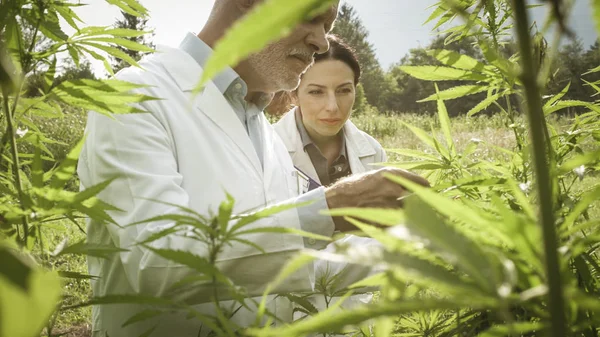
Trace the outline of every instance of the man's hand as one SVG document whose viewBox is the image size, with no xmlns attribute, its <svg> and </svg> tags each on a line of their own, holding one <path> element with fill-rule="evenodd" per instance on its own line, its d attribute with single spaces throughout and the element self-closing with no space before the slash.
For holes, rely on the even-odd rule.
<svg viewBox="0 0 600 337">
<path fill-rule="evenodd" d="M 401 197 L 407 195 L 407 190 L 402 186 L 385 177 L 386 174 L 392 174 L 400 176 L 410 180 L 423 186 L 430 187 L 429 183 L 426 179 L 405 170 L 387 167 L 374 171 L 367 172 L 359 175 L 353 175 L 339 181 L 326 189 L 325 193 L 329 209 L 355 207 L 396 208 L 402 207 L 402 202 Z M 334 222 L 337 230 L 344 232 L 356 229 L 353 225 L 349 223 L 340 217 L 334 217 Z"/>
</svg>

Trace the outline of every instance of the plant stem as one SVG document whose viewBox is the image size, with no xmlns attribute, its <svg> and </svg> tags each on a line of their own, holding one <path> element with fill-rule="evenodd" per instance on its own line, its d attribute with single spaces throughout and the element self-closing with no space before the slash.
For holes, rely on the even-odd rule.
<svg viewBox="0 0 600 337">
<path fill-rule="evenodd" d="M 11 110 L 9 109 L 8 96 L 8 89 L 4 87 L 2 88 L 3 100 L 3 109 L 6 115 L 7 129 L 7 133 L 9 138 L 13 163 L 13 168 L 16 190 L 17 188 L 20 204 L 22 209 L 25 210 L 24 197 L 21 180 L 20 178 L 19 159 L 12 116 Z M 23 244 L 26 245 L 29 232 L 29 226 L 27 216 L 22 216 L 23 236 Z M 15 106 L 18 104 L 15 101 Z"/>
<path fill-rule="evenodd" d="M 527 104 L 527 113 L 533 148 L 533 155 L 541 217 L 540 221 L 543 233 L 546 271 L 549 285 L 548 300 L 550 315 L 550 336 L 561 337 L 566 336 L 566 327 L 561 275 L 561 270 L 559 262 L 552 193 L 553 186 L 548 165 L 549 161 L 546 144 L 547 140 L 544 128 L 545 120 L 542 107 L 540 91 L 537 80 L 538 68 L 535 64 L 531 53 L 532 49 L 531 37 L 529 30 L 529 20 L 525 0 L 513 0 L 514 12 L 521 59 L 522 73 L 522 82 L 524 87 Z"/>
</svg>

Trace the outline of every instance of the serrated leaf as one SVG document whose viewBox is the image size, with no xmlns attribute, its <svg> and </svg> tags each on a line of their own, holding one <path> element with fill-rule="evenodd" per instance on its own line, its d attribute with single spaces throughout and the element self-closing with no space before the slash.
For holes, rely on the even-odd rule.
<svg viewBox="0 0 600 337">
<path fill-rule="evenodd" d="M 450 67 L 472 71 L 482 72 L 486 70 L 486 66 L 482 63 L 475 59 L 467 55 L 458 53 L 454 51 L 448 50 L 428 50 L 427 54 L 434 57 L 443 64 Z"/>
<path fill-rule="evenodd" d="M 148 310 L 144 310 L 138 313 L 131 317 L 125 322 L 121 325 L 122 328 L 126 327 L 132 324 L 145 321 L 151 319 L 160 315 L 164 314 L 164 312 L 160 310 L 154 310 L 150 309 Z"/>
<path fill-rule="evenodd" d="M 134 16 L 139 17 L 143 17 L 148 15 L 147 9 L 143 6 L 136 0 L 105 0 L 108 4 L 114 5 L 118 7 L 123 11 Z"/>
<path fill-rule="evenodd" d="M 443 99 L 439 96 L 440 92 L 436 83 L 435 85 L 436 94 L 438 94 L 437 104 L 438 116 L 441 128 L 445 138 L 446 142 L 446 146 L 447 146 L 452 157 L 456 156 L 456 151 L 453 139 L 452 138 L 450 122 L 449 116 L 445 105 Z"/>
<path fill-rule="evenodd" d="M 69 152 L 66 157 L 61 163 L 53 175 L 50 181 L 49 188 L 56 190 L 63 190 L 66 184 L 73 176 L 75 172 L 77 165 L 79 155 L 83 147 L 85 140 L 84 136 Z"/>
<path fill-rule="evenodd" d="M 61 310 L 70 310 L 95 305 L 118 304 L 133 304 L 152 305 L 161 306 L 166 308 L 177 304 L 172 301 L 165 298 L 157 297 L 146 295 L 139 295 L 125 294 L 119 295 L 115 294 L 113 295 L 109 295 L 98 297 L 94 297 L 88 301 L 81 303 L 73 305 L 67 306 L 62 307 Z"/>
<path fill-rule="evenodd" d="M 407 218 L 406 225 L 410 231 L 428 242 L 432 250 L 440 253 L 444 259 L 461 267 L 461 269 L 474 278 L 481 289 L 488 292 L 494 290 L 495 275 L 494 266 L 479 245 L 454 228 L 446 224 L 436 215 L 435 211 L 419 198 L 407 198 L 405 201 L 405 211 Z"/>
<path fill-rule="evenodd" d="M 234 237 L 251 234 L 262 233 L 275 233 L 295 235 L 301 236 L 307 238 L 312 238 L 318 240 L 331 241 L 331 237 L 324 236 L 310 232 L 299 230 L 294 228 L 282 227 L 260 227 L 258 228 L 254 228 L 247 230 L 239 231 L 234 233 Z"/>
<path fill-rule="evenodd" d="M 559 167 L 559 174 L 564 174 L 570 172 L 574 169 L 582 165 L 589 166 L 595 163 L 600 161 L 600 149 L 595 151 L 589 152 L 579 155 L 574 156 L 574 157 L 567 160 Z"/>
<path fill-rule="evenodd" d="M 423 102 L 434 101 L 439 99 L 444 100 L 449 100 L 463 97 L 475 94 L 486 91 L 490 88 L 485 86 L 475 85 L 462 85 L 450 88 L 431 95 L 425 98 L 418 101 L 419 103 Z"/>
<path fill-rule="evenodd" d="M 291 294 L 285 294 L 282 296 L 285 296 L 288 300 L 294 304 L 300 305 L 303 309 L 305 309 L 308 314 L 312 314 L 320 312 L 318 310 L 307 298 L 293 295 Z"/>
<path fill-rule="evenodd" d="M 146 246 L 151 251 L 157 255 L 165 259 L 188 267 L 200 273 L 217 277 L 217 279 L 222 279 L 224 278 L 221 272 L 205 257 L 199 256 L 187 251 L 174 250 L 162 249 L 158 249 Z"/>
<path fill-rule="evenodd" d="M 40 145 L 40 141 L 39 137 L 36 137 L 36 141 L 34 145 L 34 155 L 33 160 L 31 166 L 31 180 L 33 188 L 39 188 L 43 187 L 44 182 L 43 177 L 43 164 Z"/>
<path fill-rule="evenodd" d="M 470 117 L 477 113 L 482 111 L 489 107 L 492 104 L 502 97 L 505 96 L 506 92 L 497 92 L 497 93 L 490 95 L 484 100 L 479 103 L 474 107 L 467 113 L 467 116 Z"/>
<path fill-rule="evenodd" d="M 19 257 L 17 252 L 6 247 L 0 246 L 0 261 L 3 261 L 0 265 L 0 275 L 6 280 L 10 282 L 15 286 L 19 287 L 23 292 L 28 292 L 29 288 L 29 278 L 32 272 L 32 268 L 20 257 Z"/>
<path fill-rule="evenodd" d="M 568 91 L 570 87 L 571 83 L 570 81 L 558 94 L 552 96 L 543 106 L 544 110 L 548 109 L 555 103 L 563 97 Z"/>
<path fill-rule="evenodd" d="M 84 39 L 78 40 L 78 42 L 83 42 L 87 43 L 92 42 L 101 42 L 113 44 L 133 51 L 146 52 L 150 52 L 150 53 L 155 51 L 154 49 L 148 46 L 125 38 L 115 37 L 87 37 Z"/>
<path fill-rule="evenodd" d="M 277 276 L 268 284 L 264 292 L 261 300 L 256 311 L 257 313 L 257 319 L 264 317 L 267 301 L 270 294 L 272 290 L 277 288 L 283 281 L 296 272 L 305 265 L 314 261 L 315 257 L 305 254 L 300 253 L 287 262 L 285 266 L 281 269 Z"/>
<path fill-rule="evenodd" d="M 600 184 L 591 190 L 584 193 L 581 197 L 579 201 L 566 216 L 561 228 L 564 231 L 568 231 L 575 224 L 577 220 L 592 204 L 600 200 Z"/>
<path fill-rule="evenodd" d="M 394 226 L 403 223 L 405 217 L 403 212 L 399 210 L 391 209 L 365 208 L 339 208 L 323 211 L 320 213 L 335 216 L 348 216 L 367 221 L 369 221 L 389 226 Z"/>
<path fill-rule="evenodd" d="M 311 332 L 322 331 L 335 331 L 347 325 L 356 325 L 373 318 L 382 317 L 392 317 L 407 313 L 418 311 L 438 310 L 456 310 L 468 305 L 459 300 L 434 300 L 410 299 L 397 302 L 384 302 L 358 307 L 354 309 L 345 311 L 334 311 L 329 309 L 318 314 L 310 319 L 301 321 L 291 325 L 276 328 L 264 329 L 260 330 L 256 329 L 250 329 L 251 333 L 258 337 L 278 337 L 282 336 L 291 337 L 305 336 Z M 493 306 L 493 302 L 482 300 L 473 300 L 468 304 L 472 309 Z"/>
<path fill-rule="evenodd" d="M 252 53 L 259 51 L 269 43 L 287 34 L 303 20 L 311 18 L 321 13 L 314 10 L 325 10 L 336 2 L 332 0 L 298 0 L 294 1 L 266 0 L 256 5 L 254 9 L 230 28 L 225 35 L 216 45 L 213 53 L 207 62 L 196 92 L 209 80 L 228 66 L 234 66 Z M 271 18 L 265 22 L 264 18 Z"/>
<path fill-rule="evenodd" d="M 481 74 L 466 70 L 440 66 L 401 66 L 398 68 L 411 76 L 418 79 L 428 81 L 440 81 L 459 80 L 482 81 L 486 80 L 485 76 Z"/>
<path fill-rule="evenodd" d="M 237 222 L 229 229 L 230 233 L 235 233 L 242 228 L 263 218 L 266 218 L 279 213 L 289 210 L 301 207 L 306 206 L 314 202 L 315 201 L 308 201 L 308 202 L 293 204 L 287 203 L 277 204 L 257 211 L 252 213 L 242 214 L 237 215 L 232 218 Z"/>
<path fill-rule="evenodd" d="M 73 245 L 66 247 L 55 254 L 56 257 L 68 254 L 79 255 L 84 255 L 107 259 L 111 257 L 114 254 L 129 251 L 126 249 L 120 248 L 110 245 L 106 245 L 87 243 L 85 241 L 81 241 Z"/>
<path fill-rule="evenodd" d="M 411 157 L 416 158 L 433 161 L 438 160 L 438 157 L 435 156 L 424 152 L 419 150 L 403 149 L 385 149 L 386 152 L 390 153 L 394 153 L 403 156 Z"/>
<path fill-rule="evenodd" d="M 411 125 L 405 122 L 401 121 L 401 123 L 405 126 L 416 136 L 426 145 L 427 145 L 433 149 L 437 148 L 436 147 L 435 143 L 432 136 L 422 129 L 419 128 Z"/>
</svg>

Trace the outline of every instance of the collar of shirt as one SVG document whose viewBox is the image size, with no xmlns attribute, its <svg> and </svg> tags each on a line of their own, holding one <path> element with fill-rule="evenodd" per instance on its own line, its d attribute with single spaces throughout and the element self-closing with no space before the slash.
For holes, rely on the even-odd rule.
<svg viewBox="0 0 600 337">
<path fill-rule="evenodd" d="M 225 97 L 242 105 L 244 109 L 248 108 L 249 103 L 244 100 L 248 92 L 247 84 L 231 67 L 227 67 L 217 75 L 212 80 L 218 89 Z M 186 52 L 203 68 L 213 51 L 212 48 L 209 46 L 197 36 L 191 33 L 187 33 L 179 48 Z M 272 97 L 270 94 L 265 94 L 254 103 L 260 112 L 269 104 Z"/>
<path fill-rule="evenodd" d="M 318 149 L 309 135 L 302 121 L 302 117 L 299 109 L 297 107 L 295 110 L 295 118 L 297 129 L 298 129 L 303 146 L 304 150 L 308 146 L 312 145 Z M 345 141 L 344 130 L 343 127 L 340 131 L 342 134 L 342 140 L 341 145 L 340 152 L 336 160 L 341 157 L 345 158 L 346 154 L 346 146 Z"/>
</svg>

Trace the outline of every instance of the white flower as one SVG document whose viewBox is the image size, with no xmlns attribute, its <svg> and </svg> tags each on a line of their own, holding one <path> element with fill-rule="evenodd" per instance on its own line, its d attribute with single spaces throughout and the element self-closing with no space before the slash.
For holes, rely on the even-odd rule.
<svg viewBox="0 0 600 337">
<path fill-rule="evenodd" d="M 573 170 L 574 173 L 578 176 L 580 181 L 582 181 L 584 177 L 585 171 L 585 167 L 586 166 L 582 165 Z"/>
<path fill-rule="evenodd" d="M 26 126 L 24 129 L 18 128 L 16 131 L 16 135 L 20 138 L 24 137 L 28 132 L 28 128 Z"/>
<path fill-rule="evenodd" d="M 478 144 L 482 142 L 482 140 L 477 138 L 472 138 L 470 141 L 474 143 Z"/>
<path fill-rule="evenodd" d="M 519 184 L 519 188 L 525 193 L 529 193 L 531 186 L 531 182 L 526 182 L 528 183 L 521 183 Z"/>
</svg>

